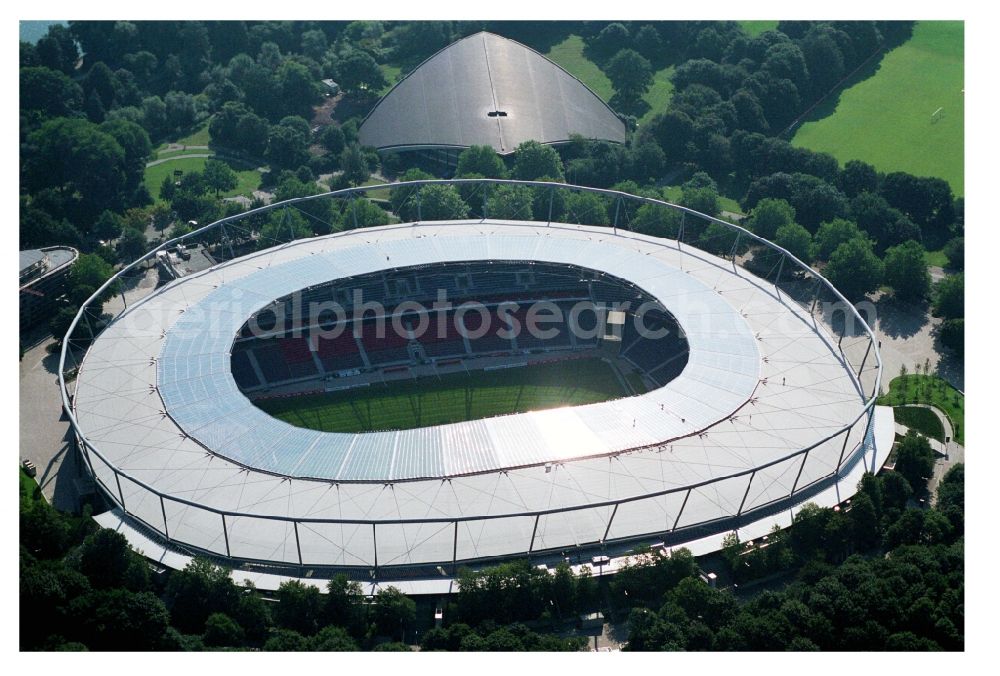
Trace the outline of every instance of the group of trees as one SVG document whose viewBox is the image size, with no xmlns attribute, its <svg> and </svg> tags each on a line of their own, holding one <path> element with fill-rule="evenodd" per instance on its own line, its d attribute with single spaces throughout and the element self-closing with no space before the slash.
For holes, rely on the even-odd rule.
<svg viewBox="0 0 1000 676">
<path fill-rule="evenodd" d="M 737 580 L 749 580 L 779 571 L 795 572 L 793 581 L 780 591 L 761 591 L 741 602 L 732 592 L 715 590 L 690 575 L 658 594 L 648 593 L 641 604 L 629 611 L 629 650 L 962 650 L 964 627 L 963 531 L 964 525 L 964 468 L 960 465 L 951 469 L 939 487 L 937 505 L 931 510 L 907 506 L 911 483 L 899 472 L 887 471 L 878 476 L 866 475 L 848 510 L 835 511 L 807 505 L 797 515 L 791 529 L 773 532 L 765 541 L 747 549 L 732 537 L 723 551 Z M 914 478 L 923 486 L 922 468 Z"/>
<path fill-rule="evenodd" d="M 315 587 L 292 581 L 282 584 L 269 603 L 251 584 L 236 585 L 228 570 L 196 557 L 185 569 L 172 572 L 166 582 L 154 578 L 144 558 L 130 548 L 122 534 L 96 526 L 87 510 L 81 518 L 60 514 L 43 499 L 37 486 L 27 490 L 23 478 L 20 505 L 20 570 L 21 648 L 27 650 L 185 650 L 232 649 L 344 651 L 353 650 L 410 650 L 400 641 L 413 626 L 416 604 L 393 587 L 382 587 L 372 599 L 363 594 L 360 584 L 340 575 L 329 581 L 325 596 Z"/>
</svg>

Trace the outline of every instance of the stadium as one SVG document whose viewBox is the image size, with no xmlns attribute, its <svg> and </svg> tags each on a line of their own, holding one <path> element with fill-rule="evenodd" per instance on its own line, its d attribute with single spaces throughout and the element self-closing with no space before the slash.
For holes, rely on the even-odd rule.
<svg viewBox="0 0 1000 676">
<path fill-rule="evenodd" d="M 201 554 L 259 576 L 321 579 L 339 571 L 370 581 L 448 579 L 459 569 L 526 555 L 535 561 L 608 562 L 642 544 L 710 552 L 734 529 L 749 538 L 788 523 L 802 504 L 838 505 L 852 496 L 861 473 L 880 467 L 892 443 L 893 415 L 874 405 L 882 371 L 877 344 L 864 319 L 825 279 L 786 251 L 733 224 L 655 199 L 563 184 L 485 179 L 457 179 L 392 184 L 393 203 L 415 203 L 417 219 L 270 244 L 259 237 L 252 218 L 307 209 L 314 200 L 330 200 L 349 223 L 361 204 L 388 186 L 366 186 L 282 202 L 227 218 L 163 245 L 121 271 L 87 302 L 65 340 L 59 369 L 64 405 L 86 465 L 111 507 L 97 521 L 120 530 L 149 557 L 174 568 Z M 180 241 L 210 242 L 217 264 L 153 289 L 138 301 L 96 300 Z M 420 220 L 421 191 L 434 184 L 456 186 L 476 216 L 452 220 Z M 489 195 L 510 188 L 533 191 L 526 212 L 491 218 Z M 568 208 L 567 194 L 594 195 L 607 210 L 608 221 Z"/>
</svg>

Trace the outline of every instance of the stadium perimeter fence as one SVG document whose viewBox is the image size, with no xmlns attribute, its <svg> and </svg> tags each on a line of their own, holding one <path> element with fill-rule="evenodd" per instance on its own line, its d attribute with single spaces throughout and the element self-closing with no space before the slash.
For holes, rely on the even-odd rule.
<svg viewBox="0 0 1000 676">
<path fill-rule="evenodd" d="M 413 576 L 439 573 L 472 561 L 486 563 L 515 555 L 543 557 L 567 552 L 624 551 L 637 543 L 659 541 L 669 546 L 727 532 L 783 511 L 823 491 L 856 466 L 872 443 L 875 400 L 881 384 L 882 363 L 876 338 L 865 317 L 828 280 L 786 250 L 733 223 L 657 199 L 603 189 L 549 182 L 494 179 L 451 179 L 364 186 L 278 202 L 227 217 L 163 243 L 116 273 L 83 304 L 63 340 L 59 363 L 59 384 L 64 408 L 85 464 L 103 495 L 143 533 L 183 553 L 206 556 L 245 568 L 296 573 L 336 568 L 364 577 Z M 424 215 L 420 198 L 424 188 L 437 185 L 456 186 L 469 210 L 468 218 L 531 222 L 553 228 L 565 223 L 604 226 L 615 236 L 654 235 L 668 248 L 695 247 L 726 261 L 736 275 L 742 271 L 760 279 L 780 301 L 797 304 L 835 339 L 844 367 L 852 373 L 863 407 L 855 418 L 827 437 L 771 462 L 706 481 L 617 500 L 507 515 L 385 520 L 298 518 L 223 510 L 167 494 L 117 468 L 86 438 L 76 419 L 72 386 L 90 343 L 123 312 L 157 287 L 139 285 L 157 255 L 180 244 L 206 243 L 218 265 L 244 254 L 239 244 L 264 247 L 259 231 L 261 218 L 295 210 L 310 218 L 309 203 L 330 199 L 347 228 L 366 227 L 358 215 L 369 194 L 390 192 L 393 210 L 420 224 Z M 234 530 L 246 533 L 263 522 L 283 521 L 295 546 L 276 558 L 260 558 L 236 545 Z M 742 489 L 743 501 L 732 515 L 707 521 L 692 521 L 684 516 L 690 499 L 725 483 Z M 365 541 L 355 560 L 333 566 L 312 554 L 323 549 L 324 531 L 331 534 L 346 528 Z M 648 532 L 608 537 L 619 509 L 656 511 L 668 508 L 675 516 L 671 523 L 651 524 Z M 790 493 L 762 504 L 746 505 L 752 488 L 761 484 L 763 472 L 793 471 L 797 474 Z M 562 521 L 600 523 L 586 532 L 569 528 L 570 536 L 562 546 L 539 548 L 537 535 Z M 474 526 L 481 532 L 501 528 L 510 535 L 505 551 L 480 551 L 463 541 Z M 203 537 L 198 542 L 173 540 L 170 525 L 182 513 L 190 520 L 193 509 Z M 497 214 L 491 198 L 503 191 L 530 190 L 532 198 L 513 213 L 507 205 Z M 415 528 L 428 535 L 424 546 L 400 553 L 400 545 Z M 160 508 L 130 511 L 130 504 L 151 502 Z M 597 197 L 574 206 L 572 195 L 589 194 Z M 276 238 L 273 245 L 291 242 L 296 232 L 289 227 L 288 239 Z M 602 518 L 578 519 L 585 509 Z"/>
</svg>

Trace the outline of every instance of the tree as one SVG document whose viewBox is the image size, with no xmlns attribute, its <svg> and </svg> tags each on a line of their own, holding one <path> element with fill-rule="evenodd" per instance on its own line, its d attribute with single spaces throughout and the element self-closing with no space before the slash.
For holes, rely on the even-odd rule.
<svg viewBox="0 0 1000 676">
<path fill-rule="evenodd" d="M 100 131 L 113 137 L 124 151 L 124 160 L 126 175 L 126 189 L 135 190 L 143 180 L 146 163 L 152 153 L 152 147 L 148 134 L 139 124 L 123 119 L 115 119 L 104 122 L 100 127 Z"/>
<path fill-rule="evenodd" d="M 873 193 L 863 192 L 851 201 L 850 208 L 852 219 L 858 224 L 859 228 L 870 236 L 875 242 L 877 252 L 883 252 L 889 247 L 910 239 L 921 240 L 920 230 L 901 212 L 893 207 L 882 197 Z"/>
<path fill-rule="evenodd" d="M 216 647 L 242 646 L 245 638 L 243 629 L 230 617 L 222 613 L 213 613 L 206 619 L 203 639 L 205 646 Z"/>
<path fill-rule="evenodd" d="M 308 149 L 308 140 L 303 138 L 298 131 L 286 125 L 279 124 L 271 127 L 268 133 L 268 143 L 265 158 L 275 167 L 287 169 L 294 169 L 303 164 L 307 163 L 309 158 Z"/>
<path fill-rule="evenodd" d="M 104 209 L 121 210 L 129 182 L 129 168 L 126 164 L 125 152 L 114 137 L 101 131 L 99 127 L 84 119 L 56 118 L 45 123 L 28 137 L 22 153 L 24 188 L 28 193 L 36 193 L 48 187 L 58 191 L 80 222 L 90 222 Z"/>
<path fill-rule="evenodd" d="M 90 229 L 90 233 L 95 237 L 103 241 L 108 241 L 118 237 L 126 225 L 122 216 L 110 210 L 104 210 Z"/>
<path fill-rule="evenodd" d="M 851 160 L 846 162 L 838 178 L 838 185 L 847 197 L 853 198 L 864 192 L 877 193 L 879 184 L 877 171 L 873 166 L 858 160 Z"/>
<path fill-rule="evenodd" d="M 338 83 L 346 92 L 364 95 L 376 95 L 388 84 L 380 67 L 373 57 L 363 50 L 353 50 L 348 55 L 341 59 L 337 67 L 337 73 Z"/>
<path fill-rule="evenodd" d="M 927 479 L 933 474 L 934 454 L 927 439 L 911 429 L 897 447 L 895 470 L 901 474 L 916 491 L 922 492 L 926 484 Z"/>
<path fill-rule="evenodd" d="M 964 272 L 943 277 L 935 286 L 934 292 L 935 298 L 934 309 L 935 315 L 950 319 L 960 318 L 964 317 Z"/>
<path fill-rule="evenodd" d="M 251 582 L 245 581 L 243 587 L 239 589 L 239 599 L 233 611 L 233 619 L 238 623 L 245 634 L 246 639 L 251 645 L 260 646 L 265 642 L 272 623 L 269 605 L 263 599 Z"/>
<path fill-rule="evenodd" d="M 39 111 L 45 118 L 64 117 L 71 116 L 83 109 L 84 97 L 82 89 L 65 74 L 45 67 L 20 68 L 19 77 L 20 111 Z"/>
<path fill-rule="evenodd" d="M 599 60 L 606 58 L 614 54 L 629 44 L 629 31 L 621 22 L 612 22 L 605 26 L 591 41 L 590 46 L 595 52 Z"/>
<path fill-rule="evenodd" d="M 339 156 L 344 149 L 345 145 L 345 138 L 342 129 L 337 124 L 330 124 L 323 128 L 319 135 L 319 141 L 332 155 Z"/>
<path fill-rule="evenodd" d="M 301 49 L 302 53 L 316 61 L 322 61 L 328 48 L 328 42 L 325 33 L 321 30 L 311 30 L 303 31 L 301 37 Z"/>
<path fill-rule="evenodd" d="M 902 474 L 896 471 L 886 471 L 879 475 L 881 482 L 884 510 L 889 520 L 893 520 L 905 507 L 906 503 L 913 494 L 913 488 Z"/>
<path fill-rule="evenodd" d="M 520 186 L 500 185 L 502 186 L 493 186 L 486 203 L 486 211 L 484 215 L 490 218 L 518 220 L 531 220 L 534 196 L 530 187 Z"/>
<path fill-rule="evenodd" d="M 810 254 L 812 243 L 812 237 L 809 232 L 802 226 L 795 223 L 791 223 L 779 227 L 776 233 L 774 241 L 777 245 L 785 249 L 794 256 L 800 260 L 808 264 L 810 260 Z"/>
<path fill-rule="evenodd" d="M 323 618 L 326 623 L 345 628 L 349 633 L 356 637 L 362 636 L 364 632 L 364 626 L 365 597 L 360 583 L 350 580 L 343 574 L 337 574 L 327 584 L 327 591 L 323 611 Z"/>
<path fill-rule="evenodd" d="M 690 188 L 683 190 L 680 204 L 693 210 L 711 216 L 717 216 L 721 211 L 718 192 L 710 187 L 704 187 L 702 188 Z"/>
<path fill-rule="evenodd" d="M 286 652 L 298 652 L 307 650 L 309 644 L 306 638 L 299 633 L 293 630 L 281 628 L 274 631 L 264 644 L 263 651 Z"/>
<path fill-rule="evenodd" d="M 840 218 L 831 221 L 821 224 L 813 238 L 811 257 L 815 260 L 827 261 L 839 245 L 856 238 L 865 238 L 855 222 Z"/>
<path fill-rule="evenodd" d="M 296 115 L 311 116 L 312 106 L 320 96 L 320 85 L 315 78 L 303 64 L 289 59 L 282 63 L 276 74 L 278 90 L 283 104 L 282 110 L 287 114 Z"/>
<path fill-rule="evenodd" d="M 949 319 L 943 322 L 939 330 L 939 336 L 943 345 L 951 350 L 958 356 L 964 356 L 964 319 Z"/>
<path fill-rule="evenodd" d="M 894 289 L 896 297 L 909 301 L 921 301 L 928 295 L 931 284 L 931 279 L 924 256 L 924 248 L 917 242 L 910 240 L 902 244 L 888 249 L 884 261 L 885 270 L 884 282 Z"/>
<path fill-rule="evenodd" d="M 169 614 L 163 603 L 150 592 L 133 593 L 120 587 L 104 590 L 96 590 L 74 600 L 69 605 L 68 614 L 77 634 L 88 648 L 96 650 L 121 650 L 125 647 L 132 650 L 151 650 L 157 648 L 162 641 L 170 620 Z"/>
<path fill-rule="evenodd" d="M 169 129 L 178 131 L 186 129 L 195 123 L 196 115 L 195 99 L 193 95 L 182 91 L 169 91 L 163 99 L 165 108 L 166 124 Z"/>
<path fill-rule="evenodd" d="M 416 603 L 396 588 L 391 586 L 379 589 L 375 596 L 373 607 L 373 614 L 377 632 L 382 635 L 387 635 L 401 640 L 404 636 L 405 627 L 415 619 Z"/>
<path fill-rule="evenodd" d="M 113 267 L 97 254 L 80 254 L 68 273 L 68 283 L 70 301 L 78 307 L 114 274 Z M 113 291 L 114 285 L 111 285 L 97 301 L 100 302 L 109 298 Z"/>
<path fill-rule="evenodd" d="M 916 177 L 903 172 L 894 172 L 886 175 L 881 184 L 880 191 L 889 204 L 901 211 L 919 225 L 926 236 L 936 239 L 953 223 L 955 218 L 953 194 L 948 183 L 942 179 L 926 177 Z"/>
<path fill-rule="evenodd" d="M 219 197 L 220 192 L 232 190 L 237 186 L 237 176 L 230 166 L 224 162 L 212 159 L 208 159 L 205 164 L 202 174 L 208 186 L 215 191 L 216 197 Z"/>
<path fill-rule="evenodd" d="M 564 219 L 574 223 L 596 225 L 610 225 L 610 220 L 605 200 L 600 196 L 592 192 L 574 191 L 565 196 L 565 210 Z"/>
<path fill-rule="evenodd" d="M 207 618 L 214 613 L 222 613 L 230 617 L 237 616 L 240 603 L 240 592 L 230 576 L 228 569 L 212 564 L 208 559 L 194 558 L 184 569 L 171 572 L 165 593 L 165 599 L 171 609 L 173 625 L 186 633 L 200 634 L 204 631 Z"/>
<path fill-rule="evenodd" d="M 310 636 L 316 632 L 320 625 L 323 602 L 319 589 L 313 586 L 304 584 L 296 580 L 288 580 L 280 585 L 276 594 L 277 603 L 274 608 L 273 613 L 276 624 L 287 629 L 291 629 L 305 636 Z"/>
<path fill-rule="evenodd" d="M 562 163 L 558 154 L 551 146 L 542 145 L 536 141 L 525 141 L 518 146 L 514 154 L 513 178 L 520 180 L 538 180 L 545 177 L 562 181 L 564 177 Z"/>
<path fill-rule="evenodd" d="M 780 227 L 791 225 L 795 222 L 795 210 L 787 201 L 782 199 L 765 198 L 760 200 L 750 213 L 748 225 L 753 232 L 761 237 L 770 240 L 774 238 Z"/>
<path fill-rule="evenodd" d="M 120 236 L 117 242 L 116 249 L 119 261 L 123 263 L 128 263 L 136 260 L 146 253 L 148 242 L 144 233 L 134 229 L 127 227 L 121 231 Z"/>
<path fill-rule="evenodd" d="M 648 59 L 653 60 L 658 60 L 662 57 L 663 41 L 658 31 L 654 25 L 650 24 L 644 24 L 636 34 L 634 40 L 635 47 L 638 52 Z"/>
<path fill-rule="evenodd" d="M 446 185 L 429 185 L 420 188 L 418 197 L 420 205 L 420 214 L 419 218 L 425 221 L 462 219 L 468 217 L 469 209 L 454 186 Z M 415 211 L 417 205 L 413 204 L 412 207 Z M 403 217 L 407 220 L 411 219 Z"/>
<path fill-rule="evenodd" d="M 359 185 L 368 179 L 370 172 L 367 160 L 359 145 L 354 142 L 345 148 L 341 154 L 340 159 L 340 166 L 343 172 L 343 179 L 349 185 Z"/>
<path fill-rule="evenodd" d="M 960 236 L 948 241 L 944 247 L 943 251 L 948 260 L 948 268 L 955 270 L 964 270 L 964 237 Z"/>
<path fill-rule="evenodd" d="M 507 170 L 503 162 L 492 147 L 487 145 L 473 145 L 466 149 L 459 155 L 457 167 L 455 176 L 459 178 L 466 177 L 472 174 L 487 178 L 503 178 L 507 177 Z"/>
<path fill-rule="evenodd" d="M 308 640 L 309 650 L 327 652 L 338 652 L 359 651 L 358 645 L 344 629 L 338 626 L 327 626 L 319 631 L 316 635 L 312 637 Z"/>
<path fill-rule="evenodd" d="M 857 300 L 876 290 L 881 283 L 884 271 L 883 264 L 875 255 L 868 240 L 857 238 L 841 244 L 834 250 L 824 271 L 824 276 L 849 300 Z"/>
<path fill-rule="evenodd" d="M 622 109 L 628 111 L 636 111 L 641 98 L 649 89 L 653 82 L 652 68 L 648 59 L 632 49 L 622 49 L 610 60 L 604 70 L 607 75 L 611 80 L 616 92 L 616 97 Z"/>
</svg>

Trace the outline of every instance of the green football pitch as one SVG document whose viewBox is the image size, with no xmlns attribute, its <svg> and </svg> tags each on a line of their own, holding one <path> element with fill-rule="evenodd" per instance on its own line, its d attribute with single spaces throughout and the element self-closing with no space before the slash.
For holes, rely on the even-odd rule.
<svg viewBox="0 0 1000 676">
<path fill-rule="evenodd" d="M 794 145 L 831 153 L 841 162 L 856 159 L 871 163 L 881 172 L 904 171 L 915 175 L 939 177 L 948 181 L 956 195 L 964 195 L 964 24 L 960 21 L 920 21 L 915 27 L 912 38 L 886 54 L 876 73 L 843 91 L 832 114 L 821 106 L 818 110 L 823 119 L 805 122 L 797 131 L 792 141 Z"/>
<path fill-rule="evenodd" d="M 565 406 L 589 404 L 627 396 L 612 366 L 598 359 L 577 359 L 565 361 L 489 371 L 476 371 L 380 384 L 338 392 L 258 401 L 256 405 L 273 416 L 296 426 L 330 432 L 360 432 L 408 429 Z"/>
</svg>

